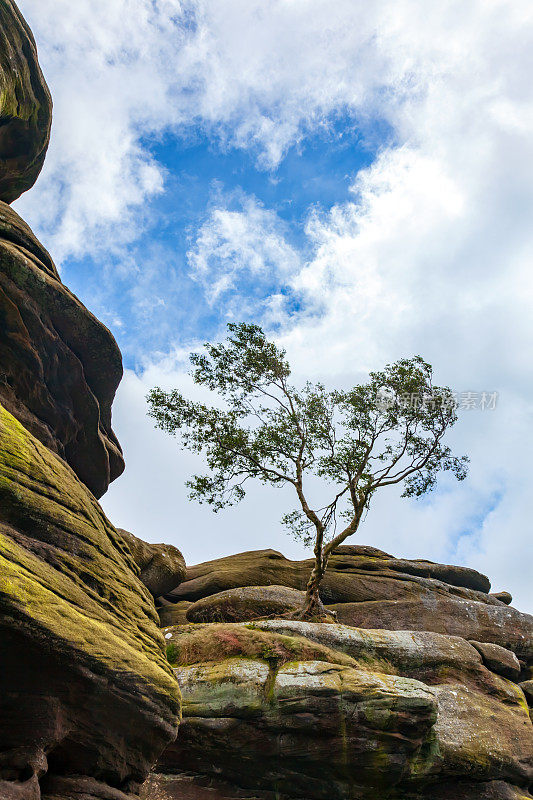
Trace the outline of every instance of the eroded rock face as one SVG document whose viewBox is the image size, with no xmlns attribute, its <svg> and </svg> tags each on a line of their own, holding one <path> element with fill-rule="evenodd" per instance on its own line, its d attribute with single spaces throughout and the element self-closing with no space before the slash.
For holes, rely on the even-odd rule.
<svg viewBox="0 0 533 800">
<path fill-rule="evenodd" d="M 3 679 L 0 700 L 0 797 L 4 800 L 37 800 L 42 798 L 122 798 L 134 794 L 162 748 L 176 736 L 179 708 L 179 689 L 164 654 L 164 647 L 152 598 L 139 578 L 139 570 L 123 540 L 104 515 L 94 497 L 62 460 L 33 436 L 0 405 L 0 673 Z"/>
<path fill-rule="evenodd" d="M 490 593 L 490 580 L 472 569 L 395 558 L 379 550 L 365 546 L 344 546 L 332 554 L 321 590 L 322 599 L 329 609 L 335 611 L 339 622 L 360 628 L 431 631 L 497 645 L 513 652 L 521 660 L 533 664 L 533 617 L 518 611 Z M 242 602 L 231 602 L 232 597 L 237 599 L 239 591 L 260 593 L 273 585 L 304 591 L 312 566 L 311 560 L 291 561 L 272 549 L 243 553 L 189 567 L 184 582 L 166 595 L 165 601 L 174 604 L 161 610 L 162 621 L 172 622 L 217 620 L 242 621 L 250 619 L 259 606 Z M 195 609 L 210 609 L 211 616 L 197 617 Z"/>
<path fill-rule="evenodd" d="M 31 31 L 14 2 L 10 0 L 1 0 L 0 5 L 0 200 L 11 203 L 34 184 L 42 168 L 49 141 L 52 111 L 51 97 L 38 63 L 36 47 Z"/>
<path fill-rule="evenodd" d="M 124 529 L 117 529 L 127 543 L 135 561 L 140 570 L 140 579 L 154 597 L 162 595 L 174 588 L 184 579 L 186 572 L 185 561 L 180 551 L 172 545 L 160 544 L 153 544 L 145 542 Z"/>
<path fill-rule="evenodd" d="M 38 439 L 67 462 L 96 497 L 100 497 L 113 479 L 125 469 L 121 449 L 111 427 L 111 405 L 122 374 L 121 354 L 110 331 L 93 316 L 63 284 L 49 255 L 20 217 L 6 204 L 0 203 L 0 393 L 0 402 Z"/>
<path fill-rule="evenodd" d="M 522 689 L 485 666 L 480 651 L 462 638 L 425 632 L 359 630 L 341 625 L 265 619 L 254 623 L 191 625 L 165 629 L 166 639 L 174 645 L 177 676 L 182 689 L 184 718 L 177 741 L 166 750 L 158 769 L 169 774 L 166 780 L 153 778 L 154 798 L 184 797 L 193 800 L 251 797 L 284 797 L 323 800 L 452 799 L 529 798 L 527 788 L 533 780 L 533 729 Z"/>
<path fill-rule="evenodd" d="M 226 590 L 207 597 L 189 605 L 186 611 L 186 618 L 188 622 L 247 621 L 265 617 L 279 615 L 303 608 L 306 593 L 283 586 L 253 586 Z"/>
<path fill-rule="evenodd" d="M 461 636 L 467 639 L 496 644 L 513 652 L 528 663 L 533 663 L 533 617 L 503 604 L 498 606 L 481 602 L 471 602 L 434 595 L 434 597 L 408 600 L 336 604 L 328 607 L 336 612 L 338 621 L 356 627 L 402 630 L 434 631 L 440 633 Z"/>
<path fill-rule="evenodd" d="M 476 600 L 497 605 L 504 605 L 486 592 L 490 589 L 489 579 L 471 569 L 435 564 L 430 562 L 400 560 L 372 548 L 355 546 L 340 548 L 332 554 L 321 588 L 322 601 L 326 604 L 416 598 L 438 595 Z M 227 589 L 250 586 L 281 585 L 301 590 L 305 589 L 313 564 L 311 559 L 300 561 L 291 561 L 278 552 L 270 549 L 243 553 L 189 567 L 185 581 L 165 597 L 170 603 L 184 600 L 195 601 Z"/>
</svg>

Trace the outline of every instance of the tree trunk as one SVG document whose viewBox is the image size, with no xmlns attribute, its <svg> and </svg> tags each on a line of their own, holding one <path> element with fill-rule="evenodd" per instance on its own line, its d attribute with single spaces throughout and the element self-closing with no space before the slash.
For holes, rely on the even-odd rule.
<svg viewBox="0 0 533 800">
<path fill-rule="evenodd" d="M 326 569 L 326 564 L 322 558 L 322 554 L 315 553 L 315 565 L 311 573 L 306 589 L 306 595 L 305 604 L 302 613 L 302 618 L 307 619 L 319 616 L 324 616 L 328 614 L 320 598 L 319 592 L 319 588 Z"/>
</svg>

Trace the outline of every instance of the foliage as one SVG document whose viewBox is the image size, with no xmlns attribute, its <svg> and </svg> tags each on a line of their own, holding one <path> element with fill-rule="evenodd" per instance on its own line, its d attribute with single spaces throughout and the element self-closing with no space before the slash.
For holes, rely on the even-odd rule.
<svg viewBox="0 0 533 800">
<path fill-rule="evenodd" d="M 180 653 L 179 649 L 175 643 L 171 642 L 166 645 L 166 656 L 168 661 L 171 665 L 175 665 L 178 661 Z"/>
<path fill-rule="evenodd" d="M 433 386 L 431 366 L 419 356 L 402 359 L 380 371 L 371 372 L 367 382 L 347 390 L 327 390 L 322 383 L 306 383 L 300 390 L 289 383 L 291 371 L 283 350 L 269 341 L 258 325 L 230 323 L 227 343 L 205 344 L 205 352 L 191 354 L 193 382 L 217 394 L 223 402 L 222 408 L 188 400 L 179 391 L 165 392 L 156 387 L 148 394 L 150 413 L 158 426 L 172 434 L 180 433 L 183 447 L 204 455 L 210 473 L 193 477 L 188 483 L 191 498 L 210 504 L 215 512 L 240 500 L 245 494 L 245 485 L 251 478 L 273 486 L 293 485 L 299 502 L 296 509 L 286 514 L 282 522 L 308 545 L 314 541 L 316 562 L 315 579 L 321 580 L 330 552 L 356 531 L 377 489 L 403 483 L 403 497 L 419 497 L 434 488 L 439 471 L 449 470 L 461 481 L 466 477 L 468 458 L 455 456 L 442 440 L 447 430 L 457 421 L 456 406 L 451 390 Z M 331 501 L 317 509 L 309 502 L 308 479 L 313 475 L 323 480 L 331 488 Z"/>
</svg>

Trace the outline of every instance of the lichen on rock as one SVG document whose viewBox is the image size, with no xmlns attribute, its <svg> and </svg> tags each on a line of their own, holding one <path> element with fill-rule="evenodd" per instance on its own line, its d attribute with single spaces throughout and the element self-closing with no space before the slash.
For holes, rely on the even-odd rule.
<svg viewBox="0 0 533 800">
<path fill-rule="evenodd" d="M 237 797 L 239 791 L 279 793 L 279 797 L 334 800 L 453 797 L 452 787 L 457 787 L 458 797 L 469 780 L 473 799 L 498 797 L 495 787 L 504 787 L 502 797 L 528 797 L 519 791 L 533 780 L 533 728 L 521 687 L 487 668 L 478 649 L 463 639 L 436 633 L 356 629 L 349 626 L 274 619 L 245 623 L 194 624 L 165 628 L 166 641 L 174 644 L 176 674 L 183 692 L 183 720 L 179 738 L 165 751 L 158 769 L 176 777 L 176 787 L 186 785 L 180 775 L 204 776 L 216 798 L 218 781 L 226 781 L 235 791 L 220 797 Z M 187 783 L 190 798 L 203 798 L 195 777 Z"/>
<path fill-rule="evenodd" d="M 0 402 L 32 433 L 50 449 L 66 460 L 97 498 L 124 469 L 122 452 L 111 426 L 111 405 L 122 374 L 121 354 L 111 332 L 89 312 L 61 281 L 51 258 L 29 228 L 10 207 L 0 202 L 0 321 L 2 329 L 0 344 Z"/>
<path fill-rule="evenodd" d="M 138 577 L 138 569 L 122 539 L 104 515 L 94 497 L 59 456 L 49 451 L 0 405 L 0 621 L 3 694 L 0 703 L 0 761 L 9 775 L 14 763 L 16 783 L 34 787 L 58 777 L 77 774 L 119 789 L 135 790 L 159 752 L 176 734 L 179 715 L 179 689 L 165 656 L 163 638 L 157 627 L 157 617 L 151 596 Z M 0 796 L 9 798 L 14 784 L 0 780 Z"/>
</svg>

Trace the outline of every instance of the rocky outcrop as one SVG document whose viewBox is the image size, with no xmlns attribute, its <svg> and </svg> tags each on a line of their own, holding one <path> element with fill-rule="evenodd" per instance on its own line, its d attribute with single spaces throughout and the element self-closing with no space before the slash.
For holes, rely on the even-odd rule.
<svg viewBox="0 0 533 800">
<path fill-rule="evenodd" d="M 87 797 L 106 798 L 112 787 L 120 798 L 135 792 L 158 754 L 176 734 L 179 706 L 179 690 L 164 655 L 164 646 L 151 596 L 141 581 L 126 543 L 105 517 L 96 500 L 68 466 L 27 431 L 13 416 L 0 406 L 0 672 L 3 681 L 0 708 L 0 798 L 7 800 L 45 797 L 76 797 L 74 787 L 91 781 L 102 789 L 85 793 Z"/>
<path fill-rule="evenodd" d="M 11 203 L 34 184 L 42 168 L 49 141 L 52 115 L 52 103 L 49 91 L 38 63 L 36 47 L 31 31 L 14 2 L 10 0 L 1 0 L 0 5 L 0 200 Z"/>
<path fill-rule="evenodd" d="M 392 630 L 426 630 L 458 636 L 468 639 L 495 644 L 512 651 L 520 658 L 533 664 L 533 617 L 503 604 L 498 606 L 487 604 L 482 601 L 471 602 L 434 595 L 421 601 L 411 600 L 394 602 L 389 601 L 337 604 L 328 607 L 336 612 L 338 621 L 348 625 L 366 628 L 382 628 Z"/>
<path fill-rule="evenodd" d="M 127 541 L 130 550 L 136 563 L 140 570 L 140 579 L 154 597 L 162 595 L 174 588 L 184 579 L 186 572 L 185 561 L 180 551 L 172 545 L 160 544 L 153 544 L 145 542 L 124 529 L 117 529 L 123 538 Z"/>
<path fill-rule="evenodd" d="M 280 615 L 303 608 L 306 593 L 283 586 L 253 586 L 226 590 L 188 605 L 186 612 L 186 617 L 189 622 L 246 621 L 266 617 Z"/>
<path fill-rule="evenodd" d="M 486 593 L 491 589 L 489 579 L 471 569 L 435 564 L 425 561 L 410 561 L 398 559 L 373 548 L 362 546 L 339 547 L 331 556 L 321 590 L 322 601 L 327 604 L 416 598 L 438 594 L 444 597 L 456 597 L 500 605 L 500 601 Z M 243 553 L 207 562 L 188 568 L 185 582 L 166 595 L 167 602 L 194 601 L 231 588 L 250 586 L 281 585 L 304 591 L 312 566 L 312 560 L 290 561 L 277 551 L 261 550 Z"/>
<path fill-rule="evenodd" d="M 533 617 L 518 611 L 489 593 L 489 579 L 474 570 L 422 561 L 402 560 L 368 546 L 345 546 L 332 553 L 321 591 L 322 601 L 335 613 L 339 622 L 359 628 L 430 631 L 497 645 L 513 652 L 521 660 L 533 664 Z M 164 602 L 172 604 L 160 610 L 162 620 L 167 622 L 200 621 L 243 621 L 268 615 L 268 610 L 252 602 L 247 604 L 240 592 L 262 596 L 274 586 L 304 591 L 312 565 L 311 560 L 291 561 L 276 551 L 264 550 L 243 553 L 189 567 L 184 581 L 164 597 Z"/>
<path fill-rule="evenodd" d="M 435 798 L 530 798 L 527 788 L 533 780 L 533 729 L 522 689 L 487 667 L 478 649 L 463 639 L 441 634 L 360 630 L 341 625 L 265 619 L 254 623 L 190 625 L 164 631 L 172 650 L 183 695 L 183 721 L 177 741 L 166 750 L 159 768 L 168 779 L 154 778 L 155 797 L 226 798 L 271 796 L 323 800 Z"/>
<path fill-rule="evenodd" d="M 0 402 L 37 438 L 66 461 L 96 497 L 100 497 L 113 479 L 123 471 L 124 465 L 120 447 L 111 427 L 111 405 L 122 374 L 122 364 L 120 352 L 112 335 L 61 282 L 51 258 L 27 226 L 9 206 L 0 202 L 0 319 L 2 334 L 0 342 Z"/>
<path fill-rule="evenodd" d="M 284 800 L 284 795 L 273 792 L 254 790 L 253 794 L 218 778 L 212 778 L 189 772 L 171 775 L 153 774 L 144 786 L 141 795 L 142 800 L 251 800 Z M 531 800 L 532 795 L 502 781 L 481 782 L 465 782 L 461 781 L 444 784 L 437 787 L 431 787 L 428 793 L 418 791 L 413 795 L 403 795 L 404 800 Z M 381 796 L 373 794 L 368 800 L 381 800 Z"/>
<path fill-rule="evenodd" d="M 461 800 L 526 800 L 533 778 L 533 730 L 528 707 L 533 661 L 533 618 L 508 606 L 509 598 L 489 594 L 490 580 L 473 570 L 421 561 L 407 561 L 366 546 L 342 547 L 331 556 L 321 595 L 341 624 L 305 623 L 290 618 L 301 602 L 312 561 L 293 562 L 273 550 L 243 553 L 188 568 L 184 582 L 166 595 L 159 611 L 163 623 L 175 623 L 163 630 L 183 693 L 184 718 L 177 741 L 167 749 L 145 792 L 163 800 L 185 796 L 191 800 L 236 800 L 242 798 L 326 800 Z"/>
<path fill-rule="evenodd" d="M 176 737 L 180 706 L 179 688 L 166 656 L 153 599 L 124 537 L 109 523 L 96 499 L 123 469 L 121 450 L 111 428 L 111 403 L 122 372 L 121 355 L 111 334 L 62 283 L 51 258 L 21 218 L 1 200 L 11 201 L 32 184 L 41 168 L 49 137 L 51 102 L 36 60 L 34 40 L 14 3 L 0 0 L 0 421 L 0 800 L 132 800 L 162 749 Z M 159 581 L 156 591 L 174 587 L 185 566 L 175 555 L 172 582 Z M 147 568 L 150 580 L 157 578 L 153 556 Z"/>
</svg>

